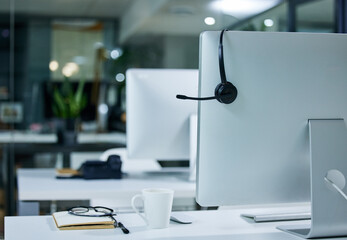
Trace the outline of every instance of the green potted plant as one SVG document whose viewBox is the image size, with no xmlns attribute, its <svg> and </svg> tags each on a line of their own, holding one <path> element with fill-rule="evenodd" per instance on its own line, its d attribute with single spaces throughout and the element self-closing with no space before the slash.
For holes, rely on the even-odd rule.
<svg viewBox="0 0 347 240">
<path fill-rule="evenodd" d="M 83 93 L 85 81 L 83 80 L 79 81 L 76 91 L 73 87 L 69 79 L 65 77 L 64 81 L 60 87 L 55 86 L 53 90 L 53 96 L 52 111 L 56 118 L 60 120 L 56 127 L 57 131 L 58 142 L 66 144 L 76 142 L 77 134 L 77 129 L 76 125 L 82 111 L 86 107 L 87 103 L 87 96 Z"/>
</svg>

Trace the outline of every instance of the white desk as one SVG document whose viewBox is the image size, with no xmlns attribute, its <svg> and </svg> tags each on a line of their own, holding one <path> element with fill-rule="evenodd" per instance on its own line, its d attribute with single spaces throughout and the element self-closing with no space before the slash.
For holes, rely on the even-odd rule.
<svg viewBox="0 0 347 240">
<path fill-rule="evenodd" d="M 107 240 L 116 239 L 121 240 L 130 239 L 134 240 L 139 239 L 177 239 L 181 240 L 196 239 L 202 240 L 207 239 L 260 240 L 295 240 L 302 239 L 280 231 L 276 229 L 276 226 L 283 225 L 309 224 L 309 221 L 299 221 L 266 223 L 254 223 L 246 220 L 239 217 L 240 213 L 244 213 L 248 210 L 237 209 L 232 210 L 183 212 L 196 219 L 193 223 L 185 225 L 184 224 L 170 223 L 169 228 L 163 229 L 148 229 L 140 217 L 135 214 L 121 214 L 116 217 L 120 221 L 130 230 L 130 234 L 126 235 L 122 233 L 120 229 L 84 230 L 69 230 L 63 231 L 56 228 L 54 221 L 51 216 L 19 217 L 5 217 L 5 240 L 24 239 L 30 240 L 33 239 L 43 239 L 58 240 L 56 239 L 73 240 L 80 239 L 87 240 L 100 239 Z M 254 213 L 254 209 L 251 209 L 252 213 Z M 338 238 L 346 240 L 346 238 Z"/>
<path fill-rule="evenodd" d="M 156 175 L 135 172 L 129 173 L 129 176 L 123 179 L 101 180 L 65 179 L 55 179 L 55 169 L 20 169 L 17 171 L 18 187 L 18 199 L 22 208 L 20 212 L 25 213 L 27 208 L 38 208 L 38 204 L 34 205 L 31 202 L 37 203 L 40 201 L 49 201 L 53 200 L 57 201 L 72 200 L 89 200 L 91 205 L 102 205 L 117 209 L 120 211 L 129 211 L 131 199 L 135 194 L 140 193 L 141 189 L 150 187 L 161 188 L 170 188 L 174 190 L 174 209 L 183 209 L 190 210 L 195 208 L 195 184 L 177 176 L 168 175 L 164 177 L 162 174 Z M 38 210 L 28 214 L 38 214 Z"/>
<path fill-rule="evenodd" d="M 34 133 L 27 131 L 0 131 L 0 143 L 57 143 L 57 137 L 55 133 L 45 134 Z M 77 140 L 78 143 L 96 143 L 100 142 L 121 143 L 126 144 L 126 134 L 118 132 L 104 133 L 87 133 L 80 132 L 82 133 L 78 133 Z"/>
<path fill-rule="evenodd" d="M 14 154 L 19 153 L 17 152 L 33 155 L 39 153 L 62 153 L 65 164 L 69 165 L 70 154 L 73 152 L 79 152 L 104 151 L 110 148 L 120 147 L 124 147 L 126 143 L 126 134 L 117 132 L 109 133 L 79 133 L 77 139 L 77 143 L 72 146 L 62 146 L 57 143 L 57 138 L 55 134 L 43 134 L 33 133 L 26 131 L 0 131 L 0 144 L 2 152 L 2 167 L 4 170 L 3 178 L 4 188 L 6 192 L 6 209 L 8 214 L 13 215 L 15 212 L 15 199 L 14 195 L 15 183 L 13 174 L 15 170 L 15 163 Z"/>
</svg>

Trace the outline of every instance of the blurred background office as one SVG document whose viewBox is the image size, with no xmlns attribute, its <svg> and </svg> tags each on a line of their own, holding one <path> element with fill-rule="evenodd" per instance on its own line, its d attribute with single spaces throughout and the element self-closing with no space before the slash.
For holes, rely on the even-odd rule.
<svg viewBox="0 0 347 240">
<path fill-rule="evenodd" d="M 1 160 L 0 223 L 5 214 L 16 214 L 15 207 L 6 196 L 6 188 L 15 188 L 15 184 L 8 187 L 9 171 L 13 172 L 20 167 L 53 167 L 63 160 L 49 154 L 17 154 L 11 147 L 11 143 L 28 141 L 24 137 L 29 134 L 55 135 L 48 141 L 56 141 L 63 146 L 76 142 L 76 133 L 98 133 L 111 143 L 120 140 L 112 133 L 126 134 L 125 71 L 130 68 L 164 68 L 197 69 L 199 64 L 199 35 L 202 31 L 224 29 L 254 31 L 275 31 L 345 33 L 347 28 L 346 14 L 347 4 L 345 0 L 162 0 L 77 0 L 73 1 L 61 0 L 0 0 L 0 122 Z M 16 140 L 10 133 L 19 133 L 23 140 Z M 8 168 L 8 162 L 12 162 L 15 168 Z M 3 155 L 5 144 L 9 154 Z M 70 104 L 61 105 L 62 101 Z"/>
</svg>

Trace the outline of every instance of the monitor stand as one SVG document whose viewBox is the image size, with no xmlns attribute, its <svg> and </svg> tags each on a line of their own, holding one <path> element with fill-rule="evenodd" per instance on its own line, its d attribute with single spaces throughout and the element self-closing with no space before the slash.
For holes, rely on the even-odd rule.
<svg viewBox="0 0 347 240">
<path fill-rule="evenodd" d="M 187 175 L 189 172 L 189 160 L 157 160 L 157 161 L 161 167 L 160 173 L 164 174 L 170 174 L 174 175 L 176 174 L 180 175 L 182 174 Z"/>
<path fill-rule="evenodd" d="M 287 221 L 306 220 L 310 220 L 311 218 L 311 212 L 309 211 L 303 211 L 299 212 L 287 212 L 275 213 L 255 214 L 241 214 L 241 217 L 247 218 L 252 220 L 257 223 L 268 222 Z"/>
<path fill-rule="evenodd" d="M 311 166 L 310 170 L 311 190 L 311 224 L 304 226 L 281 226 L 277 228 L 286 232 L 305 238 L 335 237 L 342 236 L 347 236 L 347 201 L 346 196 L 343 191 L 346 183 L 345 176 L 347 176 L 347 132 L 345 123 L 343 119 L 325 119 L 323 120 L 309 120 L 310 154 L 310 162 Z"/>
</svg>

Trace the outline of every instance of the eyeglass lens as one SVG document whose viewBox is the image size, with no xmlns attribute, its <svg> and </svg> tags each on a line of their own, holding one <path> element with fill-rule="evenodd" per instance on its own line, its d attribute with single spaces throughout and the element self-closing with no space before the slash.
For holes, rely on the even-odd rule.
<svg viewBox="0 0 347 240">
<path fill-rule="evenodd" d="M 113 212 L 113 211 L 114 210 L 103 207 L 94 207 L 94 209 L 97 213 L 98 212 L 106 214 L 109 214 Z"/>
<path fill-rule="evenodd" d="M 113 210 L 105 207 L 98 206 L 94 207 L 78 206 L 79 207 L 74 207 L 69 210 L 71 212 L 74 214 L 89 215 L 99 215 L 97 216 L 109 215 L 113 213 Z"/>
<path fill-rule="evenodd" d="M 72 212 L 77 213 L 85 213 L 89 211 L 90 210 L 86 207 L 75 207 L 71 209 Z"/>
</svg>

